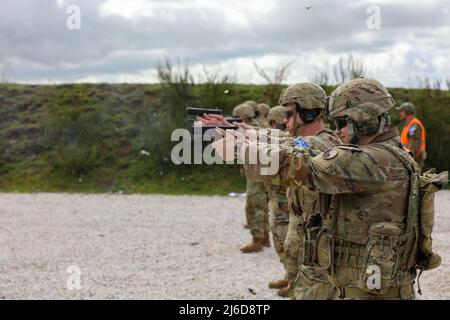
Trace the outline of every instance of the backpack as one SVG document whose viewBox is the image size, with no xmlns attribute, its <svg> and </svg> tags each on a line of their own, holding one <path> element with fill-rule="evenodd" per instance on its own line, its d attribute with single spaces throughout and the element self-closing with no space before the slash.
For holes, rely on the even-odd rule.
<svg viewBox="0 0 450 320">
<path fill-rule="evenodd" d="M 418 282 L 423 271 L 431 270 L 440 266 L 442 259 L 432 248 L 432 234 L 434 223 L 435 208 L 434 204 L 435 198 L 435 194 L 443 188 L 449 181 L 447 171 L 436 173 L 436 169 L 430 169 L 421 173 L 417 163 L 415 163 L 412 157 L 407 158 L 394 147 L 386 144 L 378 144 L 382 147 L 394 154 L 406 167 L 410 173 L 410 189 L 407 222 L 406 233 L 412 232 L 416 235 L 408 259 L 408 266 L 414 267 L 420 271 L 418 278 Z M 418 293 L 421 294 L 420 285 Z"/>
</svg>

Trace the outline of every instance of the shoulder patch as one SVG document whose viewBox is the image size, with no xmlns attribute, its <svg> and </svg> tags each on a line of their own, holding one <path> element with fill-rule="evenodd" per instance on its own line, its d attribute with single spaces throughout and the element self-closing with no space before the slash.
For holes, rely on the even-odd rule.
<svg viewBox="0 0 450 320">
<path fill-rule="evenodd" d="M 335 158 L 338 154 L 339 152 L 336 150 L 329 150 L 323 153 L 323 159 L 325 160 L 329 160 Z"/>
<path fill-rule="evenodd" d="M 340 148 L 334 148 L 322 153 L 312 159 L 313 167 L 322 171 L 329 171 L 338 164 L 343 162 L 351 156 L 352 152 L 348 150 Z"/>
<path fill-rule="evenodd" d="M 361 152 L 364 150 L 359 147 L 360 146 L 349 144 L 344 144 L 340 145 L 336 145 L 336 149 L 337 148 L 345 150 L 348 150 L 356 152 Z"/>
</svg>

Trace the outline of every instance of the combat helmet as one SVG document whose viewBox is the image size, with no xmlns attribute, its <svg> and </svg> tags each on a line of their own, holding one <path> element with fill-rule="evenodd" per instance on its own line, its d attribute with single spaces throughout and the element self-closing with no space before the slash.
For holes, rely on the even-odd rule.
<svg viewBox="0 0 450 320">
<path fill-rule="evenodd" d="M 233 117 L 239 117 L 242 119 L 249 118 L 253 118 L 255 115 L 255 111 L 252 106 L 247 103 L 243 103 L 238 105 L 233 109 Z"/>
<path fill-rule="evenodd" d="M 279 101 L 280 105 L 285 106 L 288 104 L 292 103 L 296 105 L 296 111 L 305 124 L 312 122 L 320 116 L 326 108 L 327 96 L 325 91 L 318 85 L 314 83 L 306 82 L 292 85 L 282 91 Z M 299 124 L 292 129 L 294 133 L 303 124 Z"/>
<path fill-rule="evenodd" d="M 271 109 L 269 105 L 265 103 L 260 103 L 258 104 L 257 105 L 256 110 L 259 114 L 260 115 L 267 116 Z"/>
<path fill-rule="evenodd" d="M 355 136 L 354 142 L 358 140 L 359 136 L 372 134 L 378 130 L 382 133 L 386 124 L 390 122 L 388 112 L 395 104 L 394 100 L 385 87 L 377 80 L 366 78 L 356 78 L 343 84 L 333 91 L 329 98 L 328 107 L 330 118 L 335 120 L 342 119 L 346 120 L 349 124 L 349 134 Z"/>
<path fill-rule="evenodd" d="M 284 113 L 286 110 L 286 108 L 282 106 L 276 106 L 272 108 L 271 108 L 269 112 L 268 111 L 267 122 L 268 120 L 270 124 L 271 120 L 280 125 L 283 125 L 285 117 L 284 118 Z"/>
<path fill-rule="evenodd" d="M 257 109 L 257 103 L 255 101 L 251 100 L 248 100 L 242 103 L 247 104 L 251 106 L 256 113 Z"/>
<path fill-rule="evenodd" d="M 306 82 L 292 85 L 287 88 L 282 92 L 279 100 L 279 104 L 283 106 L 289 103 L 293 103 L 298 104 L 300 108 L 307 109 L 325 109 L 327 98 L 326 91 L 318 85 L 314 83 Z"/>
</svg>

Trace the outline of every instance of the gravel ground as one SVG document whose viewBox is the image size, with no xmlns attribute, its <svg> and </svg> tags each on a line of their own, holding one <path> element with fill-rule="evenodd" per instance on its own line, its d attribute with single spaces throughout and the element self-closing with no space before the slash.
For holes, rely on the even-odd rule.
<svg viewBox="0 0 450 320">
<path fill-rule="evenodd" d="M 268 282 L 282 275 L 282 268 L 272 247 L 260 253 L 245 255 L 240 253 L 239 247 L 250 240 L 249 232 L 242 227 L 244 219 L 244 198 L 184 196 L 130 195 L 18 194 L 0 194 L 0 299 L 278 299 L 276 292 L 267 288 Z M 443 257 L 443 264 L 440 268 L 423 274 L 420 282 L 424 294 L 420 299 L 450 299 L 450 217 L 446 209 L 450 206 L 450 190 L 438 194 L 436 203 L 437 213 L 434 246 Z M 79 284 L 76 279 L 77 267 L 81 273 Z"/>
</svg>

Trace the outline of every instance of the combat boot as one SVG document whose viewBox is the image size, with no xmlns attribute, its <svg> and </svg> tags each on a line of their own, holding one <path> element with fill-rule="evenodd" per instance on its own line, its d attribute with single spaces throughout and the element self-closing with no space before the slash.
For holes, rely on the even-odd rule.
<svg viewBox="0 0 450 320">
<path fill-rule="evenodd" d="M 263 238 L 262 237 L 262 242 L 263 246 L 268 247 L 270 247 L 271 246 L 269 236 L 269 234 L 265 234 Z"/>
<path fill-rule="evenodd" d="M 252 242 L 246 245 L 239 250 L 243 253 L 248 253 L 259 252 L 263 250 L 263 239 L 255 238 L 253 238 Z"/>
<path fill-rule="evenodd" d="M 270 282 L 268 286 L 271 289 L 280 289 L 288 286 L 289 282 L 287 279 L 282 279 L 280 280 L 275 280 Z"/>
<path fill-rule="evenodd" d="M 277 293 L 280 296 L 286 298 L 290 298 L 291 296 L 292 291 L 290 287 L 289 286 L 285 286 L 287 287 L 284 287 L 278 290 Z"/>
</svg>

